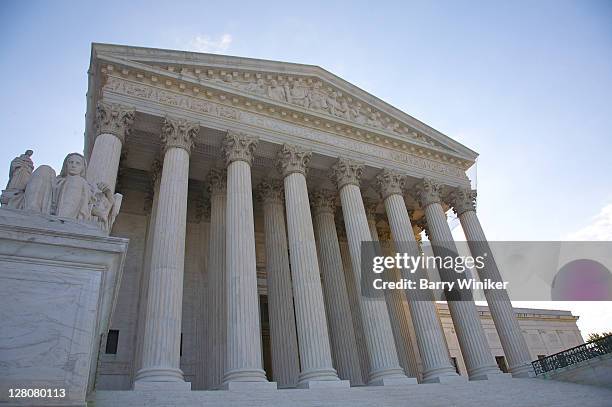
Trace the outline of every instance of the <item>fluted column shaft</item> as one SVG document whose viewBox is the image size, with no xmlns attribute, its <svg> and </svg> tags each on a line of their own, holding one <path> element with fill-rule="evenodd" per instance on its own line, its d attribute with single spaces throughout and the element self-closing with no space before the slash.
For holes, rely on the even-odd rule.
<svg viewBox="0 0 612 407">
<path fill-rule="evenodd" d="M 530 377 L 533 373 L 528 347 L 513 309 L 510 299 L 506 290 L 484 290 L 485 296 L 508 363 L 510 373 L 515 377 Z M 485 264 L 483 268 L 478 269 L 480 280 L 489 279 L 496 281 L 503 281 L 496 263 L 476 213 L 474 203 L 475 195 L 471 196 L 471 191 L 461 191 L 455 196 L 454 209 L 458 216 L 473 257 L 483 256 Z"/>
<path fill-rule="evenodd" d="M 105 183 L 114 193 L 115 189 L 121 153 L 123 143 L 127 135 L 129 135 L 134 119 L 134 111 L 119 105 L 100 102 L 97 107 L 96 123 L 98 135 L 95 140 L 93 149 L 91 154 L 87 171 L 87 179 L 91 184 L 96 185 L 100 182 Z"/>
<path fill-rule="evenodd" d="M 316 246 L 311 215 L 305 173 L 312 153 L 284 144 L 279 153 L 278 165 L 284 179 L 287 224 L 297 328 L 301 367 L 298 386 L 309 387 L 309 382 L 338 380 L 337 373 L 333 367 L 323 294 L 320 277 Z"/>
<path fill-rule="evenodd" d="M 152 182 L 151 182 L 147 205 L 150 204 L 150 207 L 144 209 L 150 211 L 148 223 L 142 272 L 140 277 L 138 307 L 138 314 L 135 345 L 135 357 L 132 375 L 133 379 L 142 366 L 142 350 L 145 333 L 149 283 L 151 266 L 151 260 L 153 249 L 154 233 L 159 197 L 161 174 L 161 162 L 156 159 L 153 164 L 152 173 Z"/>
<path fill-rule="evenodd" d="M 159 198 L 154 232 L 148 295 L 145 333 L 143 347 L 142 367 L 137 374 L 135 388 L 148 382 L 183 382 L 183 374 L 180 368 L 180 347 L 186 225 L 188 183 L 189 155 L 195 135 L 199 129 L 199 125 L 178 120 L 166 118 L 162 131 L 162 142 L 166 144 L 159 190 Z"/>
<path fill-rule="evenodd" d="M 368 349 L 370 367 L 369 384 L 379 385 L 395 382 L 409 382 L 399 363 L 386 304 L 378 299 L 369 299 L 361 296 L 361 242 L 372 241 L 360 189 L 358 184 L 364 166 L 349 160 L 340 159 L 334 167 L 334 177 L 338 185 L 347 235 L 352 266 L 356 289 L 359 294 L 359 301 L 365 338 Z"/>
<path fill-rule="evenodd" d="M 417 366 L 416 357 L 412 348 L 410 335 L 406 318 L 403 308 L 402 297 L 402 293 L 397 290 L 385 290 L 385 299 L 392 329 L 399 361 L 400 365 L 409 376 L 417 378 Z M 376 221 L 374 216 L 368 216 L 368 223 L 371 235 L 371 240 L 380 242 L 378 231 L 376 225 Z M 397 276 L 399 270 L 395 269 L 387 270 L 389 281 L 396 281 L 400 279 Z M 382 255 L 391 255 L 391 249 L 386 241 L 386 245 L 381 243 Z"/>
<path fill-rule="evenodd" d="M 343 271 L 345 276 L 346 288 L 350 306 L 351 314 L 351 318 L 353 325 L 357 347 L 357 351 L 359 360 L 360 374 L 361 382 L 356 382 L 357 386 L 367 383 L 370 369 L 369 364 L 369 357 L 363 327 L 361 314 L 359 306 L 359 293 L 356 289 L 347 240 L 345 239 L 339 241 L 340 245 L 340 251 L 342 258 Z"/>
<path fill-rule="evenodd" d="M 227 326 L 226 279 L 226 224 L 227 182 L 225 170 L 212 169 L 208 177 L 210 197 L 210 222 L 208 256 L 208 289 L 208 344 L 207 363 L 209 367 L 207 388 L 212 389 L 217 388 L 222 384 L 225 367 Z"/>
<path fill-rule="evenodd" d="M 351 312 L 338 239 L 334 219 L 335 195 L 319 191 L 313 194 L 313 200 L 315 235 L 318 247 L 319 261 L 323 283 L 324 293 L 327 306 L 332 347 L 336 368 L 341 379 L 350 380 L 351 384 L 356 385 L 363 384 L 357 351 L 356 339 L 351 318 L 347 317 Z"/>
<path fill-rule="evenodd" d="M 423 366 L 423 382 L 435 382 L 446 376 L 456 376 L 455 370 L 451 362 L 443 331 L 431 293 L 419 292 L 406 295 L 409 306 L 418 346 Z M 420 251 L 413 234 L 408 213 L 402 196 L 396 193 L 386 196 L 384 203 L 391 232 L 397 251 L 401 253 L 407 253 L 411 256 L 420 256 Z M 417 279 L 421 276 L 403 276 L 412 279 Z M 423 274 L 423 270 L 417 270 L 418 273 Z"/>
<path fill-rule="evenodd" d="M 478 380 L 487 379 L 492 375 L 496 375 L 501 373 L 491 353 L 480 319 L 475 303 L 469 299 L 461 301 L 448 301 L 448 305 L 468 374 L 471 380 Z M 443 209 L 436 191 L 439 187 L 435 185 L 426 185 L 421 193 L 421 205 L 424 207 L 428 233 L 435 255 L 443 257 L 458 252 Z M 450 281 L 442 271 L 440 276 L 443 281 Z"/>
<path fill-rule="evenodd" d="M 293 387 L 297 385 L 300 369 L 292 288 L 284 213 L 284 207 L 282 197 L 283 191 L 279 184 L 263 182 L 260 186 L 260 198 L 263 204 L 268 300 L 273 380 L 278 383 L 278 388 Z"/>
<path fill-rule="evenodd" d="M 267 382 L 262 366 L 261 338 L 257 284 L 253 210 L 251 179 L 251 164 L 254 150 L 257 143 L 256 139 L 234 133 L 227 133 L 223 146 L 228 165 L 227 170 L 226 254 L 227 282 L 227 336 L 226 369 L 224 376 L 224 385 L 229 388 L 232 382 Z"/>
</svg>

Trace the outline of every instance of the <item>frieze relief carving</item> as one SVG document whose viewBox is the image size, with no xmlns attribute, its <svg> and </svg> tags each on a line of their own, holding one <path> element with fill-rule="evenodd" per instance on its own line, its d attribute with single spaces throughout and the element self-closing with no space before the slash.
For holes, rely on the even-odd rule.
<svg viewBox="0 0 612 407">
<path fill-rule="evenodd" d="M 388 160 L 399 162 L 417 168 L 445 175 L 466 182 L 467 178 L 463 169 L 452 165 L 400 151 L 340 136 L 334 136 L 325 132 L 243 110 L 213 102 L 203 98 L 181 94 L 142 83 L 134 82 L 113 76 L 109 76 L 103 90 L 139 98 L 169 106 L 176 107 L 215 117 L 223 118 L 258 127 L 268 129 L 314 141 Z"/>
<path fill-rule="evenodd" d="M 291 104 L 320 113 L 339 118 L 365 126 L 399 135 L 404 135 L 427 145 L 443 148 L 447 147 L 416 131 L 410 129 L 405 125 L 386 113 L 380 111 L 368 103 L 356 99 L 349 95 L 317 78 L 304 76 L 243 72 L 208 69 L 198 69 L 182 68 L 180 74 L 200 80 L 235 89 L 279 102 Z M 172 73 L 177 69 L 171 65 L 164 68 Z"/>
</svg>

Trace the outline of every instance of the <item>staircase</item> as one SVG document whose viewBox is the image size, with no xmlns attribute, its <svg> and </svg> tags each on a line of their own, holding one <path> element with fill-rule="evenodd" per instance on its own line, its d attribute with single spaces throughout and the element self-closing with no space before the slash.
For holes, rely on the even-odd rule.
<svg viewBox="0 0 612 407">
<path fill-rule="evenodd" d="M 612 334 L 601 338 L 531 362 L 537 377 L 556 380 L 607 387 L 612 388 Z"/>
<path fill-rule="evenodd" d="M 168 392 L 158 391 L 98 391 L 93 397 L 91 405 L 97 407 L 129 407 L 212 406 L 239 407 L 253 406 L 329 407 L 348 406 L 352 407 L 399 406 L 413 407 L 444 406 L 471 407 L 477 406 L 522 407 L 530 406 L 589 407 L 609 407 L 612 403 L 612 389 L 550 380 L 524 379 L 510 379 L 495 381 L 477 381 L 447 384 L 426 384 L 395 386 L 369 386 L 345 388 L 262 390 L 257 392 L 213 391 Z"/>
</svg>

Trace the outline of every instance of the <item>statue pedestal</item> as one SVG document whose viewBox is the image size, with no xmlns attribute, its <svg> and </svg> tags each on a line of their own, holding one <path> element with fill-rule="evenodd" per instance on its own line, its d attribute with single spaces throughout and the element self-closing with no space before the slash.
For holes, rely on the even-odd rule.
<svg viewBox="0 0 612 407">
<path fill-rule="evenodd" d="M 16 210 L 0 208 L 0 384 L 0 404 L 14 406 L 85 406 L 88 389 L 92 390 L 101 338 L 108 330 L 110 316 L 116 300 L 128 243 L 127 239 L 109 237 L 97 228 L 67 219 Z M 19 394 L 26 397 L 11 397 L 11 388 L 13 395 Z"/>
</svg>

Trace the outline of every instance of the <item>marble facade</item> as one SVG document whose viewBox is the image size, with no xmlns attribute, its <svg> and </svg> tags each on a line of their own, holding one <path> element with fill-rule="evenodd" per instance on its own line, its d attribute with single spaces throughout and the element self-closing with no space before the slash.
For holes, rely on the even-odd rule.
<svg viewBox="0 0 612 407">
<path fill-rule="evenodd" d="M 469 240 L 486 241 L 476 213 L 475 196 L 465 171 L 475 163 L 475 152 L 320 67 L 225 56 L 94 43 L 90 67 L 84 152 L 89 166 L 81 178 L 104 205 L 103 217 L 90 211 L 83 220 L 114 237 L 130 239 L 116 305 L 99 353 L 95 382 L 98 390 L 230 390 L 291 388 L 344 388 L 363 385 L 408 385 L 502 379 L 529 376 L 534 350 L 526 318 L 512 309 L 507 294 L 489 298 L 496 305 L 486 310 L 469 302 L 437 304 L 429 299 L 390 295 L 382 301 L 369 301 L 360 296 L 360 242 L 372 240 L 405 244 L 404 251 L 419 251 L 418 234 L 425 229 L 431 240 L 452 241 L 444 212 L 455 210 Z M 20 177 L 9 182 L 2 205 L 23 205 L 19 191 L 29 191 Z M 27 151 L 15 163 L 32 177 Z M 494 261 L 486 266 L 488 275 L 499 273 Z"/>
</svg>

